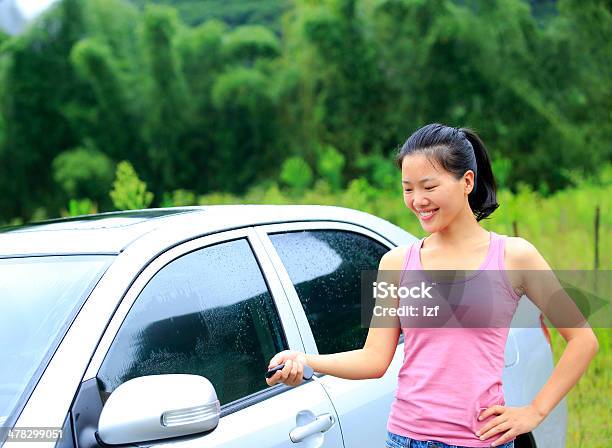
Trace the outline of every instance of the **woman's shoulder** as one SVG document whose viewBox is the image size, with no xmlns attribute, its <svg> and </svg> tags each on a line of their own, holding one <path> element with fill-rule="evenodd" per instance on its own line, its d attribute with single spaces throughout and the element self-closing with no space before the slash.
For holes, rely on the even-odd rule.
<svg viewBox="0 0 612 448">
<path fill-rule="evenodd" d="M 521 237 L 506 236 L 505 241 L 505 264 L 507 269 L 529 269 L 541 259 L 541 255 L 535 246 L 527 240 Z"/>
<path fill-rule="evenodd" d="M 384 254 L 381 260 L 381 265 L 385 265 L 387 269 L 394 269 L 401 270 L 404 262 L 409 250 L 413 243 L 406 244 L 394 247 Z"/>
</svg>

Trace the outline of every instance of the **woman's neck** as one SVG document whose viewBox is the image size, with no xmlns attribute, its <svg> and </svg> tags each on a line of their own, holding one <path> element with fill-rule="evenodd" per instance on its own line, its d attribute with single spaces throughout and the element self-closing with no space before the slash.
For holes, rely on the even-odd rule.
<svg viewBox="0 0 612 448">
<path fill-rule="evenodd" d="M 480 242 L 489 241 L 489 232 L 482 228 L 468 207 L 467 213 L 462 213 L 453 220 L 453 222 L 440 231 L 432 233 L 429 237 L 426 238 L 427 242 L 422 245 L 435 249 L 456 248 L 466 246 L 472 246 Z"/>
</svg>

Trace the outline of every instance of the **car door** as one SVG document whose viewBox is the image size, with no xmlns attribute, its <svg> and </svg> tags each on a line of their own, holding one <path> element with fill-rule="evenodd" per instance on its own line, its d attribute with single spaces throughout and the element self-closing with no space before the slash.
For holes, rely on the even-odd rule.
<svg viewBox="0 0 612 448">
<path fill-rule="evenodd" d="M 85 379 L 72 411 L 78 447 L 91 444 L 91 426 L 96 424 L 96 414 L 113 391 L 124 382 L 136 377 L 174 373 L 189 373 L 206 377 L 214 386 L 222 408 L 218 426 L 209 433 L 159 441 L 147 442 L 147 446 L 245 447 L 283 447 L 296 446 L 341 447 L 343 443 L 337 416 L 329 398 L 320 384 L 312 380 L 294 388 L 279 384 L 268 388 L 264 376 L 269 360 L 275 353 L 288 348 L 303 350 L 296 323 L 275 271 L 252 228 L 246 228 L 209 236 L 180 245 L 163 254 L 142 272 L 130 289 L 112 320 L 85 375 Z M 303 439 L 294 441 L 290 437 L 299 427 Z M 94 404 L 97 397 L 102 403 Z"/>
<path fill-rule="evenodd" d="M 334 222 L 309 222 L 262 226 L 256 229 L 273 262 L 282 281 L 294 312 L 307 353 L 334 353 L 362 348 L 366 338 L 368 329 L 361 325 L 361 314 L 360 275 L 362 270 L 377 270 L 380 257 L 394 245 L 378 234 L 359 226 Z M 386 423 L 397 385 L 397 377 L 403 358 L 403 334 L 399 339 L 395 356 L 385 375 L 379 379 L 351 380 L 325 375 L 320 378 L 338 413 L 346 448 L 383 445 L 386 435 Z"/>
</svg>

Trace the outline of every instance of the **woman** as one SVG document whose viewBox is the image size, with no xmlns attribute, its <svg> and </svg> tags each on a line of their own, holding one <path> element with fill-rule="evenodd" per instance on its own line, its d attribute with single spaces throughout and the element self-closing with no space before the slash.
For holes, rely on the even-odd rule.
<svg viewBox="0 0 612 448">
<path fill-rule="evenodd" d="M 415 272 L 426 270 L 498 270 L 503 273 L 503 282 L 497 284 L 494 299 L 510 306 L 506 327 L 474 329 L 468 328 L 407 328 L 399 324 L 385 327 L 371 325 L 363 348 L 346 352 L 318 355 L 288 350 L 276 354 L 269 363 L 269 369 L 284 362 L 285 367 L 266 380 L 269 386 L 280 382 L 295 387 L 302 382 L 303 365 L 307 364 L 318 372 L 348 379 L 378 378 L 384 375 L 394 355 L 400 332 L 404 332 L 404 361 L 398 377 L 398 386 L 387 424 L 387 447 L 425 447 L 434 440 L 437 447 L 513 447 L 516 436 L 535 429 L 577 382 L 598 350 L 597 340 L 589 325 L 557 328 L 568 343 L 550 378 L 529 405 L 520 407 L 505 406 L 501 385 L 505 346 L 509 321 L 522 294 L 526 294 L 555 324 L 561 322 L 548 305 L 553 285 L 530 273 L 536 271 L 552 274 L 550 267 L 533 245 L 520 237 L 508 237 L 487 231 L 478 223 L 497 209 L 495 182 L 488 153 L 481 139 L 471 129 L 459 129 L 431 123 L 412 134 L 397 154 L 396 161 L 401 171 L 405 205 L 414 213 L 429 236 L 407 246 L 395 248 L 382 256 L 378 272 Z M 402 286 L 403 276 L 393 277 Z"/>
</svg>

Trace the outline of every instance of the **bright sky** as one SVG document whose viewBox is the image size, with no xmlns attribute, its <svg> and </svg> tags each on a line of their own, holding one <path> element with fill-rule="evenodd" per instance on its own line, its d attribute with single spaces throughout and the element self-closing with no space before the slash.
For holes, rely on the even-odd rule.
<svg viewBox="0 0 612 448">
<path fill-rule="evenodd" d="M 16 34 L 23 30 L 29 21 L 31 21 L 51 5 L 58 0 L 0 0 L 0 29 L 10 34 Z"/>
<path fill-rule="evenodd" d="M 47 8 L 57 0 L 13 0 L 14 2 L 27 20 L 31 20 Z"/>
</svg>

